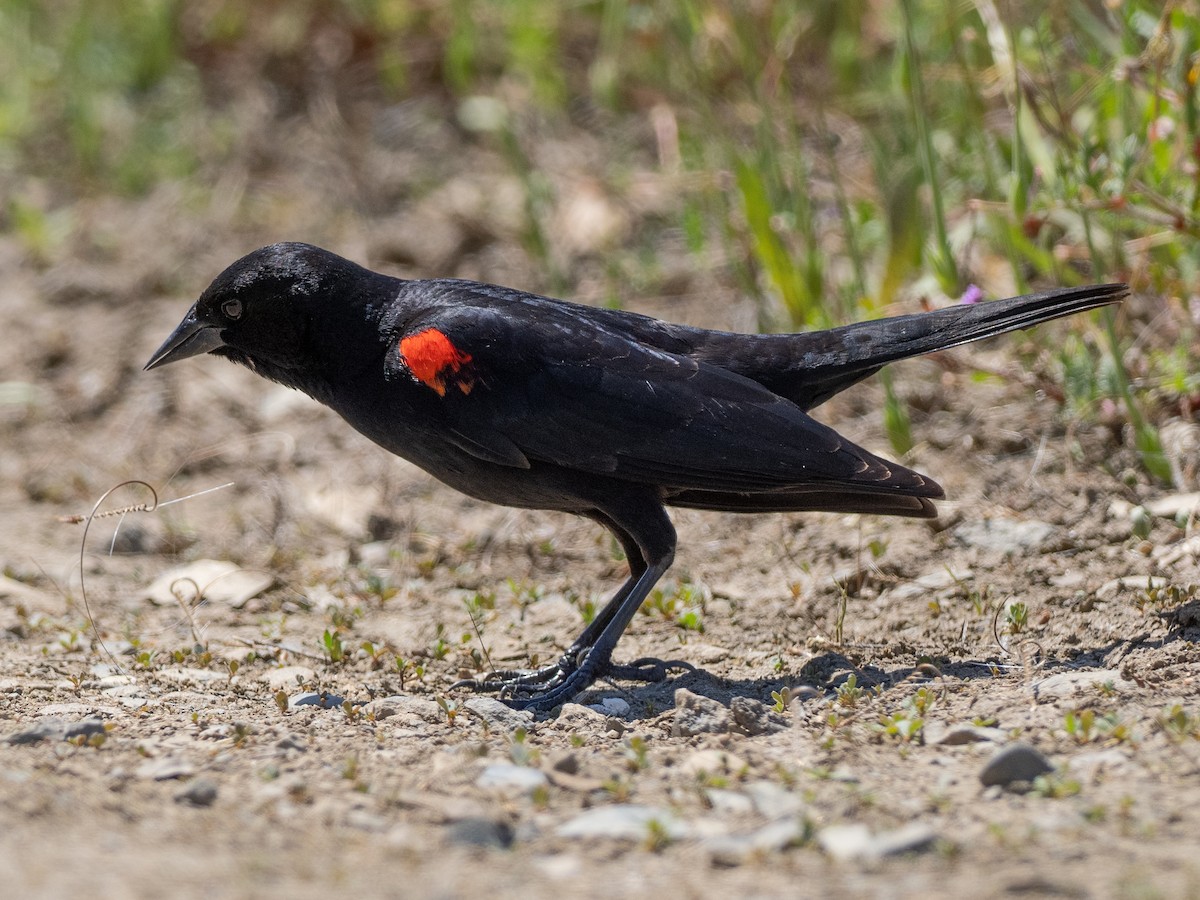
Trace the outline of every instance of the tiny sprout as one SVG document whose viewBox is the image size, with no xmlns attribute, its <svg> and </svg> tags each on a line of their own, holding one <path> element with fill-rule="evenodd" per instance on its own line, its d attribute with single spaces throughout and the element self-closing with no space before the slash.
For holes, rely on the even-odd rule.
<svg viewBox="0 0 1200 900">
<path fill-rule="evenodd" d="M 839 705 L 850 709 L 855 708 L 862 696 L 863 692 L 863 688 L 858 684 L 856 673 L 850 673 L 847 678 L 836 690 L 837 701 Z"/>
<path fill-rule="evenodd" d="M 445 713 L 449 724 L 454 724 L 456 717 L 461 710 L 460 704 L 442 697 L 437 697 L 436 701 Z"/>
<path fill-rule="evenodd" d="M 623 752 L 626 759 L 626 764 L 630 771 L 638 771 L 646 769 L 649 765 L 648 754 L 648 746 L 645 738 L 635 735 L 626 740 Z"/>
<path fill-rule="evenodd" d="M 1006 620 L 1010 634 L 1019 634 L 1025 631 L 1028 625 L 1029 608 L 1024 602 L 1014 602 L 1008 606 L 1006 613 Z"/>
<path fill-rule="evenodd" d="M 1065 778 L 1057 773 L 1050 773 L 1037 776 L 1033 782 L 1033 793 L 1038 796 L 1049 799 L 1061 799 L 1080 794 L 1081 784 L 1075 780 Z"/>
<path fill-rule="evenodd" d="M 345 657 L 345 649 L 340 634 L 337 630 L 331 631 L 327 629 L 323 632 L 322 642 L 325 653 L 331 663 L 339 663 L 343 661 Z"/>
<path fill-rule="evenodd" d="M 785 686 L 779 691 L 772 691 L 771 696 L 774 702 L 772 709 L 778 713 L 782 713 L 786 711 L 791 701 L 791 689 Z"/>
<path fill-rule="evenodd" d="M 647 835 L 645 843 L 646 849 L 652 852 L 658 852 L 666 848 L 671 842 L 671 840 L 668 828 L 658 819 L 652 819 L 647 822 Z"/>
<path fill-rule="evenodd" d="M 1138 506 L 1131 512 L 1132 526 L 1131 531 L 1133 536 L 1141 540 L 1147 539 L 1152 531 L 1153 521 L 1149 511 L 1143 506 Z"/>
<path fill-rule="evenodd" d="M 1200 717 L 1191 715 L 1179 704 L 1175 704 L 1165 710 L 1158 720 L 1160 725 L 1170 738 L 1179 741 L 1189 738 L 1200 739 Z"/>
</svg>

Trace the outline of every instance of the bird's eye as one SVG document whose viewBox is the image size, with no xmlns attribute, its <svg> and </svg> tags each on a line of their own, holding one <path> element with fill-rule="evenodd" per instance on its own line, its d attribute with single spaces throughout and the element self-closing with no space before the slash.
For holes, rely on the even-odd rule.
<svg viewBox="0 0 1200 900">
<path fill-rule="evenodd" d="M 221 308 L 222 313 L 230 320 L 236 320 L 241 317 L 243 310 L 241 299 L 233 298 L 222 303 Z"/>
</svg>

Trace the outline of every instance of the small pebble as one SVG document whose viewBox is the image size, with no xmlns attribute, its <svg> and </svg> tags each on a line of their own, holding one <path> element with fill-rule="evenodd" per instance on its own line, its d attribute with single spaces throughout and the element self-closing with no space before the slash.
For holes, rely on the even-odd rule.
<svg viewBox="0 0 1200 900">
<path fill-rule="evenodd" d="M 705 841 L 705 846 L 709 853 L 711 861 L 716 865 L 737 866 L 750 862 L 768 853 L 781 851 L 803 839 L 804 824 L 798 817 L 774 822 L 747 834 L 716 836 Z"/>
<path fill-rule="evenodd" d="M 838 860 L 849 860 L 865 856 L 872 841 L 870 829 L 864 824 L 831 825 L 821 830 L 816 837 L 817 844 L 831 857 Z"/>
<path fill-rule="evenodd" d="M 1031 782 L 1037 777 L 1054 771 L 1054 767 L 1042 753 L 1030 745 L 1018 742 L 1002 748 L 986 763 L 980 774 L 980 780 L 985 787 L 996 785 L 1004 787 L 1012 785 L 1017 782 Z"/>
<path fill-rule="evenodd" d="M 534 720 L 534 712 L 527 710 L 515 710 L 497 699 L 490 697 L 474 697 L 465 701 L 462 707 L 488 724 L 491 729 L 507 734 L 510 734 L 520 728 L 528 729 Z"/>
<path fill-rule="evenodd" d="M 236 609 L 241 608 L 248 600 L 269 589 L 274 583 L 274 577 L 265 572 L 243 569 L 228 561 L 208 560 L 198 560 L 162 573 L 143 593 L 142 597 L 157 605 L 176 605 L 181 597 L 184 602 L 192 603 L 199 599 L 196 595 L 197 591 L 202 592 L 204 599 L 213 603 L 225 604 Z"/>
<path fill-rule="evenodd" d="M 758 813 L 769 820 L 782 819 L 797 816 L 803 811 L 805 804 L 801 797 L 772 782 L 764 781 L 755 781 L 744 786 L 745 793 L 751 798 Z"/>
<path fill-rule="evenodd" d="M 726 789 L 711 788 L 705 792 L 705 796 L 714 813 L 730 816 L 749 815 L 754 809 L 754 804 L 751 798 L 740 792 Z"/>
<path fill-rule="evenodd" d="M 914 822 L 897 829 L 873 835 L 867 826 L 859 823 L 829 826 L 817 834 L 817 842 L 828 855 L 837 860 L 876 860 L 905 853 L 922 851 L 932 846 L 937 837 L 936 830 L 924 823 Z"/>
<path fill-rule="evenodd" d="M 957 723 L 948 725 L 940 723 L 931 722 L 926 724 L 923 730 L 923 738 L 926 745 L 956 746 L 982 742 L 1003 743 L 1008 736 L 1003 729 L 976 726 L 969 723 Z"/>
<path fill-rule="evenodd" d="M 688 831 L 686 826 L 665 809 L 635 804 L 619 804 L 590 809 L 561 825 L 557 830 L 558 836 L 570 838 L 603 838 L 638 841 L 644 840 L 651 835 L 651 823 L 657 823 L 669 839 L 678 839 L 686 836 Z"/>
<path fill-rule="evenodd" d="M 378 721 L 395 717 L 418 720 L 432 724 L 445 722 L 446 714 L 435 701 L 409 695 L 395 695 L 374 700 L 366 704 L 363 709 L 363 713 L 370 714 Z"/>
<path fill-rule="evenodd" d="M 302 684 L 311 682 L 315 677 L 315 671 L 307 666 L 293 665 L 269 670 L 261 677 L 272 691 L 294 689 Z"/>
<path fill-rule="evenodd" d="M 218 785 L 210 779 L 201 776 L 193 781 L 175 795 L 176 802 L 197 807 L 209 807 L 215 802 L 218 792 Z"/>
<path fill-rule="evenodd" d="M 694 752 L 681 762 L 678 768 L 682 773 L 693 776 L 721 776 L 739 773 L 746 769 L 747 764 L 742 758 L 723 750 L 715 749 L 705 749 Z"/>
<path fill-rule="evenodd" d="M 490 847 L 500 849 L 506 849 L 512 845 L 514 838 L 513 828 L 507 823 L 486 818 L 471 817 L 457 821 L 448 826 L 446 836 L 450 843 L 473 847 Z"/>
<path fill-rule="evenodd" d="M 1022 520 L 1000 517 L 964 522 L 953 529 L 953 536 L 967 546 L 1009 553 L 1039 549 L 1048 544 L 1057 529 L 1051 524 L 1035 520 Z"/>
<path fill-rule="evenodd" d="M 190 762 L 178 757 L 163 757 L 156 759 L 147 759 L 140 764 L 135 771 L 135 776 L 141 779 L 160 781 L 187 778 L 191 777 L 195 772 L 195 768 Z"/>
<path fill-rule="evenodd" d="M 1069 699 L 1081 693 L 1095 695 L 1101 685 L 1110 683 L 1115 691 L 1127 690 L 1132 686 L 1117 669 L 1101 669 L 1099 670 L 1081 670 L 1060 672 L 1033 682 L 1032 687 L 1035 698 L 1040 701 Z"/>
<path fill-rule="evenodd" d="M 747 697 L 734 697 L 729 705 L 734 722 L 739 730 L 749 736 L 755 736 L 783 731 L 789 727 L 788 721 L 761 701 Z"/>
<path fill-rule="evenodd" d="M 481 788 L 509 795 L 530 793 L 535 790 L 545 786 L 548 782 L 547 776 L 541 771 L 525 766 L 510 764 L 494 764 L 486 767 L 476 781 L 476 785 Z"/>
<path fill-rule="evenodd" d="M 630 707 L 627 701 L 621 698 L 611 697 L 607 697 L 602 699 L 599 703 L 590 705 L 588 708 L 608 716 L 623 717 L 627 716 L 630 711 Z"/>
<path fill-rule="evenodd" d="M 89 738 L 95 735 L 104 735 L 106 730 L 104 721 L 98 718 L 89 718 L 74 722 L 70 722 L 56 718 L 48 718 L 25 730 L 12 734 L 5 739 L 7 743 L 18 745 L 36 743 L 44 740 L 51 741 L 62 741 L 80 738 Z"/>
<path fill-rule="evenodd" d="M 707 733 L 726 733 L 730 731 L 733 721 L 730 711 L 718 701 L 694 693 L 683 688 L 678 688 L 675 693 L 675 702 L 676 712 L 672 721 L 671 731 L 672 737 L 687 737 Z"/>
</svg>

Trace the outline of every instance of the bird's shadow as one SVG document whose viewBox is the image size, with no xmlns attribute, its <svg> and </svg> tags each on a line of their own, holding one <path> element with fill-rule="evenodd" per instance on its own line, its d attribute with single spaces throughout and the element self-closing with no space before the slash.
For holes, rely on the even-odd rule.
<svg viewBox="0 0 1200 900">
<path fill-rule="evenodd" d="M 968 682 L 1003 679 L 1014 674 L 1041 680 L 1055 673 L 1116 667 L 1122 658 L 1137 649 L 1159 650 L 1179 641 L 1200 642 L 1200 626 L 1187 626 L 1155 637 L 1145 634 L 1084 649 L 1069 658 L 1041 654 L 1034 641 L 1028 644 L 1024 657 L 1015 654 L 1008 658 L 972 659 L 899 665 L 893 668 L 856 662 L 843 652 L 831 651 L 809 658 L 798 672 L 768 678 L 738 679 L 719 678 L 701 668 L 655 683 L 633 685 L 617 682 L 599 682 L 576 701 L 582 703 L 597 702 L 600 696 L 611 696 L 614 686 L 630 705 L 629 718 L 635 721 L 652 719 L 673 707 L 675 691 L 681 688 L 728 706 L 734 697 L 749 697 L 771 705 L 787 690 L 794 696 L 798 689 L 808 688 L 815 696 L 830 696 L 853 675 L 859 688 L 886 692 L 899 686 L 942 681 Z M 1200 623 L 1200 602 L 1195 612 Z"/>
</svg>

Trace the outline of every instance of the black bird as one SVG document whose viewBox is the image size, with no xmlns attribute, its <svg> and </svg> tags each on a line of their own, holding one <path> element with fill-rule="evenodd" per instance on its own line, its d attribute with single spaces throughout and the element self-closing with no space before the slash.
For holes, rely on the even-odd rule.
<svg viewBox="0 0 1200 900">
<path fill-rule="evenodd" d="M 535 672 L 498 672 L 470 686 L 501 691 L 514 706 L 548 710 L 573 697 L 601 675 L 660 680 L 669 664 L 647 659 L 626 667 L 612 664 L 614 646 L 645 598 L 672 562 L 677 539 L 666 506 L 745 512 L 818 511 L 932 517 L 944 490 L 930 478 L 874 455 L 807 415 L 809 410 L 889 363 L 1120 301 L 1128 292 L 1122 283 L 1064 289 L 797 334 L 745 335 L 680 326 L 629 312 L 587 307 L 489 284 L 458 280 L 403 280 L 374 273 L 323 249 L 300 243 L 282 243 L 256 250 L 216 277 L 145 366 L 146 370 L 204 353 L 222 356 L 326 404 L 373 441 L 469 496 L 508 506 L 558 510 L 586 516 L 613 532 L 626 554 L 631 576 L 558 661 Z"/>
</svg>

